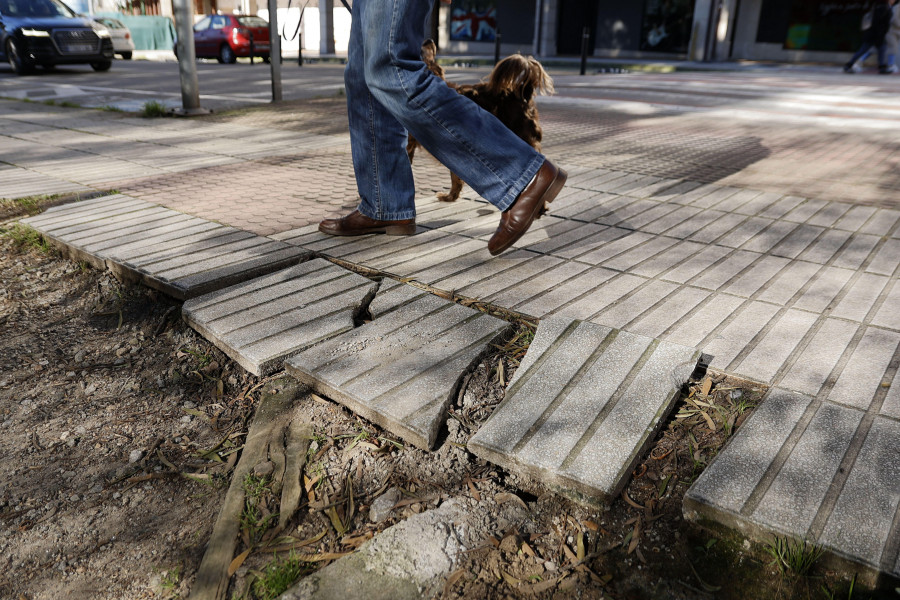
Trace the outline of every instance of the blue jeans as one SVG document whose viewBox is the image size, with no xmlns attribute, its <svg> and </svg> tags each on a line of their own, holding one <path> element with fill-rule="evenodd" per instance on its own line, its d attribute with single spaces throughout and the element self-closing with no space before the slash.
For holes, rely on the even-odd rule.
<svg viewBox="0 0 900 600">
<path fill-rule="evenodd" d="M 885 65 L 885 57 L 886 45 L 883 43 L 877 46 L 869 42 L 865 42 L 847 64 L 847 65 L 851 66 L 858 60 L 865 55 L 867 56 L 874 47 L 876 49 L 878 56 L 878 63 L 880 67 Z"/>
<path fill-rule="evenodd" d="M 425 67 L 420 55 L 426 20 L 434 3 L 430 0 L 354 0 L 345 80 L 353 163 L 360 198 L 359 211 L 367 217 L 380 220 L 410 219 L 415 217 L 415 191 L 411 166 L 405 150 L 408 132 L 431 154 L 470 185 L 475 191 L 502 211 L 510 206 L 543 164 L 545 158 L 503 125 L 498 119 L 452 89 Z"/>
</svg>

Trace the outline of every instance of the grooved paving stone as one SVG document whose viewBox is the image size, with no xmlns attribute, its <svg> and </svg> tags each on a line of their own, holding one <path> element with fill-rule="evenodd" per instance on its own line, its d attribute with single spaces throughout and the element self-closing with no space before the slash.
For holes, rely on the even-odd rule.
<svg viewBox="0 0 900 600">
<path fill-rule="evenodd" d="M 866 410 L 869 406 L 900 344 L 900 333 L 868 327 L 828 396 L 828 400 Z"/>
<path fill-rule="evenodd" d="M 822 324 L 787 374 L 778 384 L 780 387 L 812 396 L 816 396 L 845 351 L 859 327 L 858 324 L 836 319 L 827 318 Z"/>
<path fill-rule="evenodd" d="M 828 549 L 840 555 L 900 578 L 900 562 L 895 555 L 891 557 L 889 549 L 890 543 L 889 536 L 898 534 L 894 523 L 900 501 L 900 462 L 896 458 L 900 453 L 900 422 L 876 416 L 868 433 L 859 455 L 825 526 L 820 542 Z"/>
<path fill-rule="evenodd" d="M 289 373 L 318 392 L 329 397 L 420 448 L 430 449 L 434 444 L 448 404 L 455 395 L 461 377 L 488 349 L 490 344 L 509 327 L 507 322 L 426 293 L 386 313 L 380 308 L 375 311 L 381 314 L 374 320 L 296 355 L 284 364 Z M 392 284 L 387 291 L 393 296 L 406 293 Z"/>
<path fill-rule="evenodd" d="M 761 403 L 725 447 L 706 468 L 686 493 L 683 502 L 685 516 L 692 520 L 712 520 L 743 531 L 748 531 L 747 522 L 741 511 L 811 402 L 813 398 L 773 387 Z"/>
<path fill-rule="evenodd" d="M 114 195 L 59 206 L 35 217 L 23 219 L 23 223 L 35 228 L 72 258 L 86 261 L 99 268 L 107 268 L 122 277 L 141 280 L 146 284 L 178 299 L 184 300 L 290 266 L 310 257 L 311 253 L 295 246 L 187 215 L 141 200 L 122 195 Z"/>
<path fill-rule="evenodd" d="M 324 340 L 352 329 L 354 318 L 376 291 L 378 283 L 334 265 L 323 259 L 315 259 L 302 264 L 189 300 L 183 305 L 182 316 L 189 325 L 249 371 L 260 376 L 279 370 L 285 358 Z"/>
<path fill-rule="evenodd" d="M 758 505 L 750 517 L 763 525 L 795 536 L 801 539 L 807 537 L 807 533 L 825 497 L 826 493 L 855 432 L 863 416 L 863 412 L 823 402 Z"/>
<path fill-rule="evenodd" d="M 534 340 L 507 391 L 505 399 L 468 443 L 468 448 L 482 458 L 560 488 L 574 497 L 593 503 L 606 503 L 618 495 L 635 463 L 670 410 L 680 388 L 695 368 L 700 355 L 699 350 L 591 323 L 559 317 L 549 317 L 539 324 Z"/>
</svg>

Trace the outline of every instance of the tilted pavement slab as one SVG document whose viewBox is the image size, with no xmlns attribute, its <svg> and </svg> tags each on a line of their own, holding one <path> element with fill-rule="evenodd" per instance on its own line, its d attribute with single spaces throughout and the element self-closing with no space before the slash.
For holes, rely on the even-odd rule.
<svg viewBox="0 0 900 600">
<path fill-rule="evenodd" d="M 83 260 L 99 268 L 107 268 L 123 278 L 135 279 L 178 299 L 185 300 L 290 266 L 311 257 L 312 253 L 295 246 L 178 212 L 152 203 L 122 195 L 112 195 L 50 208 L 43 214 L 20 221 L 39 232 L 65 254 L 76 260 Z"/>
<path fill-rule="evenodd" d="M 697 366 L 701 353 L 696 349 L 573 319 L 550 317 L 539 324 L 534 340 L 508 388 L 505 398 L 489 419 L 468 442 L 468 448 L 480 457 L 548 484 L 579 500 L 601 504 L 615 498 L 624 486 L 635 464 L 670 411 L 682 386 Z"/>
<path fill-rule="evenodd" d="M 900 424 L 894 406 L 898 386 L 896 358 L 891 368 L 880 365 L 884 375 L 875 377 L 874 384 L 880 387 L 870 404 L 861 407 L 856 400 L 862 397 L 823 393 L 814 396 L 775 387 L 684 496 L 684 512 L 687 519 L 707 524 L 726 526 L 767 543 L 775 534 L 816 543 L 835 556 L 863 565 L 872 578 L 883 572 L 900 579 L 900 443 Z"/>
<path fill-rule="evenodd" d="M 262 376 L 281 369 L 285 358 L 323 341 L 353 329 L 354 320 L 376 292 L 378 283 L 321 259 L 314 259 L 302 264 L 189 300 L 183 305 L 182 316 L 189 325 L 250 372 Z"/>
<path fill-rule="evenodd" d="M 448 405 L 454 396 L 463 375 L 509 327 L 508 322 L 407 286 L 398 289 L 395 284 L 388 291 L 390 298 L 382 303 L 377 296 L 373 302 L 375 319 L 353 330 L 333 338 L 298 354 L 284 363 L 287 372 L 320 393 L 346 406 L 358 414 L 420 448 L 429 449 L 435 444 Z"/>
</svg>

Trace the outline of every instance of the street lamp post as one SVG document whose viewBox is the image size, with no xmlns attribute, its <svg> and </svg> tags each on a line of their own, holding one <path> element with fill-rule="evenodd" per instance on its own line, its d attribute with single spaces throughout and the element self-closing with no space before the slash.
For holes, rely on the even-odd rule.
<svg viewBox="0 0 900 600">
<path fill-rule="evenodd" d="M 177 38 L 177 47 L 178 61 L 181 85 L 183 109 L 180 114 L 189 116 L 208 113 L 200 106 L 198 77 L 196 66 L 196 56 L 193 35 L 193 25 L 191 15 L 190 0 L 173 0 L 173 4 Z"/>
</svg>

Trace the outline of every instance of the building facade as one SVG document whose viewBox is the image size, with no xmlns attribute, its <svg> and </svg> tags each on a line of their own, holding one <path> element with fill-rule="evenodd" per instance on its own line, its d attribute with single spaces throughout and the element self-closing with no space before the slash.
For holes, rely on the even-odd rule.
<svg viewBox="0 0 900 600">
<path fill-rule="evenodd" d="M 493 54 L 498 37 L 502 54 L 520 52 L 541 57 L 580 56 L 585 47 L 589 56 L 607 58 L 693 60 L 697 61 L 764 60 L 787 62 L 845 62 L 861 41 L 860 21 L 873 0 L 641 0 L 626 3 L 619 0 L 453 0 L 449 7 L 436 0 L 437 11 L 428 26 L 444 54 Z M 277 0 L 279 23 L 294 34 L 283 42 L 285 52 L 301 48 L 328 54 L 345 52 L 349 33 L 349 14 L 339 0 Z M 86 5 L 95 12 L 116 10 L 130 14 L 172 16 L 172 0 L 69 0 Z M 189 0 L 197 16 L 219 12 L 268 15 L 268 0 Z"/>
</svg>

